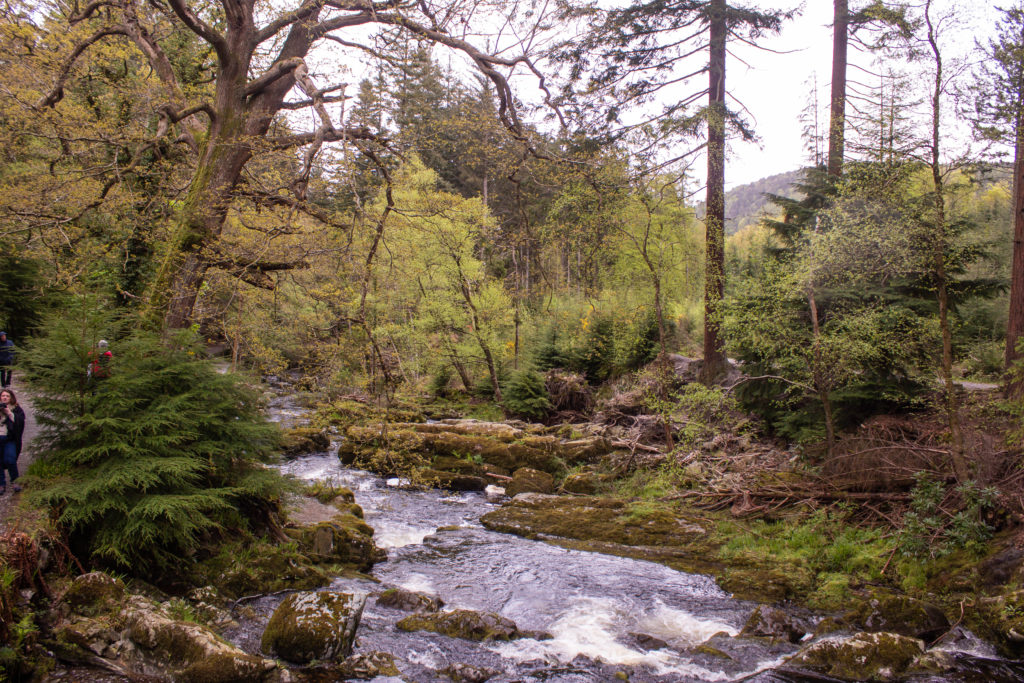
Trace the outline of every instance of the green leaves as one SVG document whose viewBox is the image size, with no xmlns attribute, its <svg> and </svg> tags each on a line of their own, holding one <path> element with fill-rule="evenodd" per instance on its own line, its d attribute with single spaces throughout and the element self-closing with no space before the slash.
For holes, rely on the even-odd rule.
<svg viewBox="0 0 1024 683">
<path fill-rule="evenodd" d="M 73 317 L 49 320 L 48 335 L 33 345 L 31 367 L 38 419 L 45 425 L 45 471 L 49 478 L 33 498 L 51 509 L 56 521 L 67 530 L 74 549 L 96 562 L 135 572 L 161 571 L 196 552 L 212 535 L 247 526 L 239 509 L 275 508 L 283 480 L 263 465 L 271 461 L 277 444 L 277 429 L 262 418 L 257 397 L 238 376 L 219 372 L 203 355 L 190 332 L 166 340 L 138 331 L 110 342 L 113 353 L 108 377 L 81 379 L 87 365 L 78 359 L 89 356 L 84 336 L 68 329 L 78 323 Z M 80 309 L 88 330 L 101 318 Z"/>
</svg>

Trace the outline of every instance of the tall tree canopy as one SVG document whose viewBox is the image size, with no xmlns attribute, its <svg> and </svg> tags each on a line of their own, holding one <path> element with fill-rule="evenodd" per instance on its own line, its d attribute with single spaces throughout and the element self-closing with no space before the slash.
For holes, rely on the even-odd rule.
<svg viewBox="0 0 1024 683">
<path fill-rule="evenodd" d="M 282 223 L 299 214 L 329 224 L 334 217 L 306 202 L 310 183 L 326 144 L 343 143 L 346 155 L 362 153 L 374 159 L 386 141 L 365 125 L 351 125 L 330 109 L 346 99 L 340 72 L 401 37 L 442 45 L 462 55 L 486 77 L 493 89 L 497 115 L 508 129 L 524 135 L 507 77 L 519 68 L 538 74 L 524 46 L 542 17 L 514 6 L 491 7 L 477 2 L 437 2 L 296 0 L 269 8 L 250 0 L 228 0 L 204 4 L 173 0 L 146 3 L 135 0 L 95 0 L 85 5 L 57 0 L 42 7 L 8 4 L 4 12 L 6 51 L 18 68 L 9 70 L 7 87 L 19 95 L 5 107 L 5 116 L 22 124 L 11 139 L 46 147 L 42 154 L 50 169 L 78 166 L 71 202 L 43 210 L 17 206 L 10 217 L 34 223 L 29 229 L 79 225 L 116 200 L 132 206 L 130 195 L 161 160 L 173 157 L 173 173 L 152 179 L 162 184 L 165 226 L 164 247 L 146 294 L 151 318 L 173 328 L 187 325 L 207 271 L 215 265 L 258 276 L 287 264 L 263 262 L 258 253 L 238 255 L 221 250 L 218 240 L 230 216 L 243 202 L 251 208 L 281 212 Z M 506 23 L 517 24 L 520 48 L 500 44 L 501 54 L 489 53 L 471 43 L 471 26 L 499 8 Z M 278 175 L 255 181 L 253 170 L 270 166 Z"/>
</svg>

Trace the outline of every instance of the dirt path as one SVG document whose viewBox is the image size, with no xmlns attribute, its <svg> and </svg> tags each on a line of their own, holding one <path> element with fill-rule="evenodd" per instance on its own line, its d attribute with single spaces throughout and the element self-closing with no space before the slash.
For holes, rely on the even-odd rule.
<svg viewBox="0 0 1024 683">
<path fill-rule="evenodd" d="M 26 391 L 16 386 L 11 387 L 17 397 L 19 403 L 26 414 L 26 420 L 23 438 L 23 449 L 18 461 L 19 474 L 23 475 L 35 458 L 34 448 L 32 442 L 37 432 L 37 427 L 31 398 Z M 9 481 L 7 481 L 7 492 L 0 497 L 0 533 L 6 532 L 10 526 L 17 525 L 18 509 L 18 503 L 22 494 L 14 493 Z"/>
</svg>

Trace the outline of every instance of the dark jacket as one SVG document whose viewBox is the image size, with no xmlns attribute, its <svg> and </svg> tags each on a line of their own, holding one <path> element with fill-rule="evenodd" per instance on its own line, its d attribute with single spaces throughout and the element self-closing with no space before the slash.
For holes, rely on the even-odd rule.
<svg viewBox="0 0 1024 683">
<path fill-rule="evenodd" d="M 22 439 L 25 427 L 26 414 L 19 404 L 12 409 L 14 417 L 13 421 L 8 418 L 8 438 L 16 442 L 16 453 L 20 456 L 22 448 Z"/>
<path fill-rule="evenodd" d="M 15 351 L 14 343 L 9 338 L 5 341 L 0 343 L 0 366 L 8 366 L 13 365 L 14 361 Z"/>
</svg>

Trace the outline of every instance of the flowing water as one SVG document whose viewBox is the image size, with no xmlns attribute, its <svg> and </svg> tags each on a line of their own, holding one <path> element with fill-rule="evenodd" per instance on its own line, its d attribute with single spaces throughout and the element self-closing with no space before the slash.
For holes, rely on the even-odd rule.
<svg viewBox="0 0 1024 683">
<path fill-rule="evenodd" d="M 573 550 L 484 529 L 478 518 L 493 507 L 482 494 L 404 490 L 372 474 L 343 467 L 331 452 L 302 456 L 283 465 L 282 470 L 304 480 L 325 479 L 351 488 L 388 559 L 371 570 L 376 581 L 337 578 L 329 589 L 372 594 L 393 586 L 438 595 L 449 609 L 460 608 L 497 613 L 514 621 L 520 629 L 547 632 L 551 639 L 526 638 L 510 642 L 475 643 L 426 632 L 405 633 L 394 626 L 406 613 L 378 606 L 369 598 L 359 627 L 355 653 L 379 651 L 393 653 L 406 680 L 439 681 L 437 672 L 459 662 L 500 672 L 490 681 L 613 681 L 624 672 L 630 681 L 819 681 L 832 679 L 775 670 L 799 646 L 771 644 L 759 639 L 715 638 L 714 647 L 727 652 L 726 658 L 708 648 L 693 650 L 717 633 L 736 635 L 756 605 L 731 598 L 709 577 L 683 573 L 649 562 Z M 1024 670 L 994 660 L 991 648 L 965 633 L 956 645 L 969 670 L 981 675 L 956 680 L 1023 680 Z M 243 648 L 256 652 L 263 626 L 283 596 L 270 596 L 249 604 L 260 617 L 246 621 L 228 636 Z M 286 404 L 272 408 L 275 419 L 288 422 L 300 412 Z"/>
</svg>

